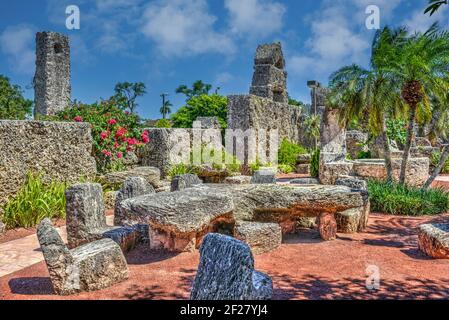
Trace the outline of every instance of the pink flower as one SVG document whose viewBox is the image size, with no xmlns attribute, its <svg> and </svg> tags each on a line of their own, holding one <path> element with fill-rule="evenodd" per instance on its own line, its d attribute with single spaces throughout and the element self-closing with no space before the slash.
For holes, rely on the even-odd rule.
<svg viewBox="0 0 449 320">
<path fill-rule="evenodd" d="M 142 136 L 142 140 L 144 144 L 148 144 L 150 140 L 148 136 Z"/>
<path fill-rule="evenodd" d="M 101 138 L 101 140 L 105 140 L 108 136 L 108 133 L 106 132 L 101 132 L 100 136 Z"/>
<path fill-rule="evenodd" d="M 129 111 L 125 111 L 125 115 L 129 115 L 130 112 Z"/>
<path fill-rule="evenodd" d="M 121 137 L 125 135 L 127 131 L 125 128 L 121 127 L 117 130 L 116 135 L 116 137 Z"/>
<path fill-rule="evenodd" d="M 119 147 L 119 143 L 117 141 L 114 145 L 115 148 L 118 148 Z"/>
<path fill-rule="evenodd" d="M 138 143 L 137 139 L 133 138 L 128 138 L 127 142 L 128 144 L 128 146 L 132 146 L 137 144 Z"/>
<path fill-rule="evenodd" d="M 114 125 L 118 122 L 114 119 L 110 119 L 108 122 L 109 125 Z"/>
<path fill-rule="evenodd" d="M 107 157 L 111 157 L 112 155 L 112 153 L 105 149 L 101 151 L 103 152 L 102 153 Z"/>
<path fill-rule="evenodd" d="M 117 154 L 117 158 L 119 159 L 123 157 L 123 153 L 122 152 L 118 152 Z"/>
<path fill-rule="evenodd" d="M 74 121 L 79 122 L 83 122 L 83 120 L 81 116 L 76 116 L 74 119 Z"/>
<path fill-rule="evenodd" d="M 126 149 L 127 153 L 128 152 L 132 151 L 132 147 L 130 146 L 129 145 Z"/>
</svg>

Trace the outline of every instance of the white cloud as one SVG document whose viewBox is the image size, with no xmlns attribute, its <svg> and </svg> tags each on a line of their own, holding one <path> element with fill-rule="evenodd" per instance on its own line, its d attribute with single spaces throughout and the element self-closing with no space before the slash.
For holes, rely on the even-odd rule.
<svg viewBox="0 0 449 320">
<path fill-rule="evenodd" d="M 214 83 L 218 86 L 222 86 L 228 83 L 234 78 L 233 75 L 228 72 L 225 72 L 217 74 L 216 79 L 215 77 Z"/>
<path fill-rule="evenodd" d="M 270 35 L 281 30 L 283 25 L 283 18 L 287 8 L 283 4 L 270 0 L 225 0 L 225 8 L 229 10 L 230 18 L 229 24 L 232 32 L 238 34 L 242 34 L 254 36 Z"/>
<path fill-rule="evenodd" d="M 209 12 L 207 4 L 205 0 L 192 0 L 188 1 L 178 0 L 167 0 L 165 1 L 156 1 L 150 4 L 146 9 L 143 16 L 144 24 L 142 28 L 143 34 L 154 41 L 161 52 L 167 56 L 176 56 L 207 53 L 211 52 L 218 53 L 231 53 L 235 51 L 235 46 L 233 42 L 226 34 L 217 31 L 213 28 L 217 18 Z"/>
<path fill-rule="evenodd" d="M 415 11 L 411 14 L 411 18 L 403 21 L 402 24 L 408 27 L 411 32 L 417 31 L 424 32 L 435 22 L 440 22 L 441 27 L 449 27 L 448 9 L 445 5 L 431 17 L 430 18 L 428 14 L 424 15 L 423 10 L 419 10 Z"/>
<path fill-rule="evenodd" d="M 96 6 L 99 11 L 107 11 L 119 9 L 125 9 L 136 6 L 137 5 L 142 1 L 140 0 L 96 0 Z"/>
<path fill-rule="evenodd" d="M 35 46 L 35 33 L 33 27 L 25 25 L 18 25 L 6 28 L 0 35 L 0 47 L 2 51 L 8 57 L 10 65 L 13 66 L 15 72 L 29 75 L 34 73 L 35 67 L 35 54 L 34 50 Z"/>
<path fill-rule="evenodd" d="M 402 0 L 325 0 L 318 12 L 307 19 L 310 24 L 311 32 L 311 36 L 305 41 L 305 54 L 294 54 L 289 56 L 288 63 L 288 67 L 296 74 L 305 74 L 310 77 L 328 77 L 332 72 L 345 65 L 355 63 L 365 65 L 369 59 L 369 50 L 374 32 L 365 28 L 365 23 L 366 15 L 365 10 L 368 5 L 376 5 L 380 7 L 381 21 L 382 25 L 392 16 L 394 11 Z"/>
</svg>

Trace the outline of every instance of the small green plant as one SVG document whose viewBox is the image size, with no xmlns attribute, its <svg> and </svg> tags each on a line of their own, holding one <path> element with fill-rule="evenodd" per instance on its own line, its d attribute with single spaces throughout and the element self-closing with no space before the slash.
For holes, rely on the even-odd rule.
<svg viewBox="0 0 449 320">
<path fill-rule="evenodd" d="M 387 135 L 390 140 L 393 140 L 403 145 L 405 144 L 407 137 L 407 125 L 406 121 L 402 120 L 398 120 L 390 119 L 392 120 L 387 120 Z"/>
<path fill-rule="evenodd" d="M 170 121 L 166 119 L 161 119 L 156 122 L 156 128 L 171 128 L 171 126 L 172 126 Z"/>
<path fill-rule="evenodd" d="M 319 175 L 319 169 L 320 153 L 320 149 L 316 149 L 312 154 L 311 158 L 310 171 L 311 176 L 317 178 Z"/>
<path fill-rule="evenodd" d="M 360 151 L 357 156 L 357 159 L 371 159 L 372 157 L 371 151 Z"/>
<path fill-rule="evenodd" d="M 279 164 L 284 165 L 289 165 L 293 168 L 296 164 L 297 156 L 301 154 L 306 154 L 307 150 L 303 147 L 297 144 L 292 142 L 287 139 L 283 139 L 279 148 L 278 153 L 278 160 Z"/>
<path fill-rule="evenodd" d="M 381 182 L 372 180 L 368 184 L 369 193 L 372 211 L 386 213 L 396 215 L 417 216 L 430 215 L 435 215 L 447 212 L 449 209 L 449 193 L 442 190 L 436 189 L 423 190 L 421 189 L 388 182 Z"/>
<path fill-rule="evenodd" d="M 287 165 L 282 164 L 278 165 L 278 168 L 282 173 L 287 174 L 291 173 L 295 171 L 295 168 L 290 165 Z"/>
<path fill-rule="evenodd" d="M 37 174 L 30 172 L 27 175 L 24 185 L 14 198 L 13 198 L 5 205 L 2 220 L 9 229 L 20 227 L 28 228 L 36 226 L 44 218 L 65 218 L 65 196 L 66 184 L 61 182 L 53 181 L 49 183 L 44 182 L 41 174 Z"/>
<path fill-rule="evenodd" d="M 196 167 L 192 166 L 182 163 L 178 164 L 171 165 L 167 173 L 168 178 L 172 178 L 178 175 L 189 174 L 193 174 L 197 173 Z"/>
<path fill-rule="evenodd" d="M 437 167 L 437 166 L 439 163 L 441 157 L 441 153 L 439 152 L 435 153 L 433 153 L 431 159 L 431 164 L 433 168 Z M 442 174 L 449 174 L 449 159 L 447 159 L 441 171 Z"/>
</svg>

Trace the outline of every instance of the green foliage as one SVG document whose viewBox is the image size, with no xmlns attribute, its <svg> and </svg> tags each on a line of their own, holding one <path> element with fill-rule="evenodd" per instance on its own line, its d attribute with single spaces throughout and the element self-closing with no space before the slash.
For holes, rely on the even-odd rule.
<svg viewBox="0 0 449 320">
<path fill-rule="evenodd" d="M 31 116 L 33 101 L 23 98 L 23 92 L 20 86 L 11 84 L 9 78 L 8 78 L 0 74 L 0 119 L 6 119 L 21 120 L 25 119 L 29 116 Z"/>
<path fill-rule="evenodd" d="M 127 153 L 132 152 L 137 148 L 143 147 L 149 141 L 147 132 L 140 129 L 138 116 L 123 110 L 114 100 L 111 100 L 89 105 L 78 103 L 60 112 L 56 116 L 48 117 L 43 117 L 43 119 L 64 121 L 70 121 L 85 122 L 90 124 L 92 129 L 93 145 L 93 154 L 96 160 L 98 169 L 100 173 L 115 171 L 120 171 L 124 168 L 122 159 L 126 156 Z"/>
<path fill-rule="evenodd" d="M 440 9 L 441 6 L 449 4 L 449 1 L 447 0 L 429 0 L 429 4 L 424 13 L 425 14 L 429 13 L 430 17 L 431 16 Z"/>
<path fill-rule="evenodd" d="M 310 171 L 311 176 L 316 178 L 319 177 L 319 171 L 320 153 L 320 149 L 317 148 L 312 154 L 311 158 Z"/>
<path fill-rule="evenodd" d="M 388 182 L 369 181 L 368 186 L 372 211 L 386 213 L 396 215 L 419 216 L 426 215 L 435 215 L 447 212 L 449 209 L 449 194 L 443 190 L 435 189 L 424 190 Z"/>
<path fill-rule="evenodd" d="M 184 94 L 186 97 L 186 101 L 188 101 L 194 97 L 200 96 L 203 95 L 209 95 L 210 90 L 212 89 L 212 85 L 210 84 L 203 83 L 202 79 L 197 81 L 192 84 L 192 88 L 189 88 L 185 85 L 181 85 L 176 89 L 176 93 L 180 94 Z M 217 94 L 218 90 L 218 88 L 217 88 L 215 93 Z"/>
<path fill-rule="evenodd" d="M 161 119 L 156 122 L 156 128 L 171 128 L 171 126 L 172 126 L 170 121 L 166 119 Z"/>
<path fill-rule="evenodd" d="M 290 97 L 288 97 L 288 104 L 294 106 L 300 107 L 304 106 L 304 103 L 300 101 L 294 99 Z"/>
<path fill-rule="evenodd" d="M 278 151 L 278 163 L 282 165 L 288 165 L 292 167 L 295 167 L 298 155 L 307 153 L 307 150 L 303 147 L 284 138 L 282 141 Z"/>
<path fill-rule="evenodd" d="M 360 151 L 357 156 L 357 159 L 372 159 L 372 156 L 371 151 Z"/>
<path fill-rule="evenodd" d="M 321 115 L 309 115 L 304 121 L 304 122 L 306 129 L 307 134 L 311 137 L 315 139 L 319 139 L 320 135 Z"/>
<path fill-rule="evenodd" d="M 113 99 L 117 101 L 118 106 L 120 106 L 124 110 L 128 110 L 132 113 L 135 113 L 136 109 L 138 105 L 136 101 L 137 98 L 143 96 L 146 92 L 146 88 L 145 84 L 141 82 L 134 83 L 126 82 L 116 84 L 114 91 L 116 92 Z"/>
<path fill-rule="evenodd" d="M 407 135 L 407 125 L 406 121 L 402 120 L 398 120 L 390 119 L 386 121 L 387 127 L 387 134 L 389 139 L 397 142 L 403 145 L 406 143 Z"/>
<path fill-rule="evenodd" d="M 435 168 L 439 164 L 441 156 L 441 152 L 436 152 L 438 153 L 433 153 L 431 159 L 431 166 Z M 441 171 L 442 174 L 449 174 L 449 158 L 448 158 L 445 163 Z"/>
<path fill-rule="evenodd" d="M 293 166 L 286 164 L 280 164 L 279 163 L 278 168 L 282 173 L 287 174 L 295 172 L 295 168 Z"/>
<path fill-rule="evenodd" d="M 59 182 L 44 183 L 41 174 L 36 174 L 29 172 L 27 175 L 26 180 L 21 190 L 5 205 L 2 220 L 9 229 L 20 227 L 28 228 L 36 226 L 43 218 L 65 218 L 65 194 L 66 184 Z"/>
<path fill-rule="evenodd" d="M 161 115 L 163 116 L 163 120 L 165 120 L 167 115 L 171 113 L 171 107 L 174 105 L 168 100 L 166 101 L 164 101 L 162 106 L 160 110 Z"/>
<path fill-rule="evenodd" d="M 210 95 L 203 94 L 201 95 L 192 97 L 185 106 L 181 107 L 178 111 L 171 116 L 172 123 L 174 128 L 192 128 L 194 122 L 199 117 L 218 117 L 220 124 L 224 130 L 227 126 L 227 98 L 216 94 Z"/>
<path fill-rule="evenodd" d="M 196 167 L 182 163 L 178 164 L 171 165 L 167 173 L 167 176 L 171 179 L 176 176 L 178 175 L 189 174 L 195 174 L 198 172 Z"/>
</svg>

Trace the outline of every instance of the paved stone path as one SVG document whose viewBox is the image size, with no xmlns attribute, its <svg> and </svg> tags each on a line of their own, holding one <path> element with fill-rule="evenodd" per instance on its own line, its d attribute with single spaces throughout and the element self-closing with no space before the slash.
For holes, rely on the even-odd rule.
<svg viewBox="0 0 449 320">
<path fill-rule="evenodd" d="M 0 244 L 0 277 L 10 274 L 44 260 L 36 234 L 34 234 L 29 236 L 19 239 Z M 66 231 L 66 227 L 62 227 L 57 229 L 64 241 L 67 239 Z M 109 225 L 113 225 L 113 216 L 107 216 L 107 222 Z"/>
</svg>

